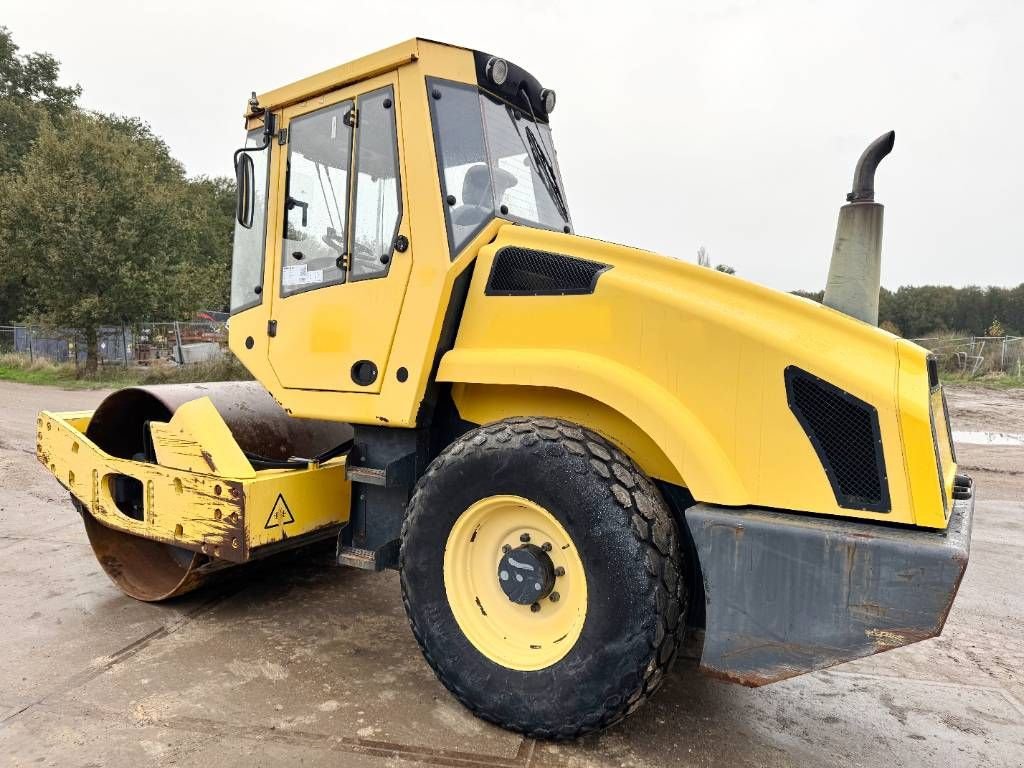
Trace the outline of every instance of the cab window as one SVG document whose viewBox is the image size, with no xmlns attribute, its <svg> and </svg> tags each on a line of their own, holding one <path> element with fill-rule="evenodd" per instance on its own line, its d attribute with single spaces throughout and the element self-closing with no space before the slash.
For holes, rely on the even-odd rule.
<svg viewBox="0 0 1024 768">
<path fill-rule="evenodd" d="M 393 89 L 389 86 L 360 96 L 357 101 L 356 170 L 353 210 L 353 241 L 351 253 L 351 280 L 358 280 L 379 277 L 387 274 L 400 221 L 401 211 L 397 148 L 397 137 Z"/>
<path fill-rule="evenodd" d="M 233 243 L 230 308 L 233 314 L 258 305 L 261 301 L 266 233 L 267 194 L 270 150 L 266 150 L 250 153 L 254 160 L 253 220 L 251 226 L 247 227 L 236 221 Z M 263 127 L 247 134 L 246 147 L 255 148 L 263 145 Z"/>
<path fill-rule="evenodd" d="M 344 101 L 293 119 L 289 124 L 287 179 L 284 206 L 284 234 L 281 263 L 281 295 L 285 296 L 346 281 L 345 259 L 348 230 L 348 194 L 351 151 L 353 101 Z"/>
</svg>

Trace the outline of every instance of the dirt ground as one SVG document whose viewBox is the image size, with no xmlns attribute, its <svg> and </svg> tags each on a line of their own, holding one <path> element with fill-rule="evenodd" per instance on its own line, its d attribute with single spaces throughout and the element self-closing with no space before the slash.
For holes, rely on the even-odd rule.
<svg viewBox="0 0 1024 768">
<path fill-rule="evenodd" d="M 309 552 L 262 563 L 170 605 L 146 605 L 122 596 L 95 564 L 79 520 L 63 491 L 34 458 L 34 415 L 38 409 L 69 410 L 95 407 L 104 394 L 0 383 L 0 766 L 399 766 L 809 766 L 1022 766 L 1024 756 L 1024 447 L 960 445 L 960 463 L 977 479 L 978 497 L 970 566 L 942 637 L 753 691 L 702 677 L 691 660 L 681 660 L 660 694 L 621 726 L 571 744 L 537 743 L 484 724 L 465 712 L 433 677 L 415 645 L 402 610 L 397 576 L 329 567 L 331 551 Z M 1024 393 L 961 388 L 948 392 L 955 430 L 1024 432 Z"/>
</svg>

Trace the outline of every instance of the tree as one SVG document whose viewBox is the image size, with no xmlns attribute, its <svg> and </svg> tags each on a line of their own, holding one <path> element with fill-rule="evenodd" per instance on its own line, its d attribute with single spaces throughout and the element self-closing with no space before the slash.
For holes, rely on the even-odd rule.
<svg viewBox="0 0 1024 768">
<path fill-rule="evenodd" d="M 87 349 L 86 373 L 97 370 L 97 332 L 100 325 L 177 318 L 200 307 L 223 304 L 225 290 L 223 240 L 230 237 L 230 219 L 220 227 L 213 225 L 218 218 L 202 200 L 212 198 L 222 202 L 224 182 L 187 182 L 182 166 L 171 157 L 165 144 L 138 120 L 79 113 L 68 115 L 61 130 L 45 124 L 22 164 L 23 174 L 12 178 L 8 191 L 0 200 L 0 273 L 11 275 L 23 290 L 34 319 L 47 324 L 82 329 Z"/>
<path fill-rule="evenodd" d="M 78 85 L 63 87 L 58 84 L 60 65 L 54 57 L 46 53 L 20 54 L 8 28 L 0 26 L 0 174 L 16 171 L 39 131 L 40 126 L 47 122 L 58 123 L 73 110 L 81 89 Z"/>
<path fill-rule="evenodd" d="M 209 268 L 212 291 L 205 309 L 229 311 L 230 278 L 236 197 L 234 179 L 226 177 L 204 177 L 188 181 L 188 200 L 195 257 Z"/>
<path fill-rule="evenodd" d="M 78 86 L 64 87 L 57 84 L 60 65 L 51 55 L 44 53 L 21 55 L 8 29 L 0 25 L 0 186 L 6 187 L 10 182 L 4 179 L 4 175 L 16 173 L 36 137 L 41 126 L 45 124 L 59 124 L 73 108 L 81 90 Z M 13 321 L 19 317 L 24 306 L 21 286 L 10 279 L 10 275 L 0 273 L 0 322 Z"/>
</svg>

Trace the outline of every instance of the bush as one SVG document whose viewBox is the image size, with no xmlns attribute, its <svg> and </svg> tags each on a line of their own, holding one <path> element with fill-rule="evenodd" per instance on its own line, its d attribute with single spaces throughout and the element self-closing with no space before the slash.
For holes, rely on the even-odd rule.
<svg viewBox="0 0 1024 768">
<path fill-rule="evenodd" d="M 225 351 L 221 357 L 215 360 L 186 365 L 172 365 L 148 367 L 136 366 L 125 368 L 110 366 L 102 368 L 94 375 L 87 375 L 72 363 L 57 363 L 41 358 L 30 359 L 27 355 L 12 353 L 0 354 L 0 379 L 29 383 L 80 388 L 110 388 L 143 384 L 164 384 L 243 380 L 251 380 L 252 376 L 232 353 Z"/>
</svg>

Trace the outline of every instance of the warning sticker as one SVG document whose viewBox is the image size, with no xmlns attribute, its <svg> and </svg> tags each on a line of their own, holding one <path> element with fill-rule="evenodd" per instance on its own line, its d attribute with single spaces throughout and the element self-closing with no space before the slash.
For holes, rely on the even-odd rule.
<svg viewBox="0 0 1024 768">
<path fill-rule="evenodd" d="M 270 529 L 294 523 L 295 519 L 282 494 L 279 494 L 265 524 L 265 529 Z"/>
<path fill-rule="evenodd" d="M 290 287 L 322 283 L 324 278 L 324 269 L 313 270 L 309 270 L 307 264 L 298 264 L 285 266 L 282 271 L 282 281 L 284 286 Z"/>
</svg>

